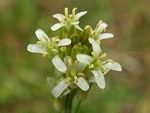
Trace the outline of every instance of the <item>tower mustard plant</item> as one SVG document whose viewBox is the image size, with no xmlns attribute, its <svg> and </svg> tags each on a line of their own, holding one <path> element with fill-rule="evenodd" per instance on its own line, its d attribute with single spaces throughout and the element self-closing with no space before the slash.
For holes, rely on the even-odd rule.
<svg viewBox="0 0 150 113">
<path fill-rule="evenodd" d="M 105 59 L 106 53 L 102 49 L 102 44 L 101 40 L 114 37 L 114 35 L 110 33 L 106 33 L 106 28 L 108 25 L 100 20 L 93 30 L 90 25 L 86 25 L 83 30 L 79 25 L 79 21 L 80 17 L 81 17 L 87 13 L 87 11 L 83 11 L 76 14 L 77 7 L 73 9 L 71 14 L 68 13 L 68 8 L 65 8 L 65 14 L 54 14 L 53 17 L 59 20 L 59 23 L 54 24 L 51 28 L 52 32 L 58 30 L 60 31 L 58 35 L 53 37 L 49 37 L 42 29 L 38 29 L 34 32 L 39 40 L 36 44 L 30 44 L 26 47 L 28 51 L 34 53 L 40 53 L 43 57 L 47 57 L 55 68 L 56 72 L 52 77 L 47 77 L 47 81 L 51 87 L 51 93 L 54 99 L 54 107 L 56 111 L 61 112 L 68 113 L 72 113 L 72 107 L 73 99 L 76 95 L 79 102 L 75 111 L 77 113 L 80 103 L 85 100 L 88 93 L 94 82 L 102 89 L 104 89 L 106 85 L 104 75 L 111 70 L 117 71 L 121 71 L 122 69 L 120 64 L 116 62 L 111 59 Z M 54 77 L 57 76 L 57 80 L 56 77 Z"/>
</svg>

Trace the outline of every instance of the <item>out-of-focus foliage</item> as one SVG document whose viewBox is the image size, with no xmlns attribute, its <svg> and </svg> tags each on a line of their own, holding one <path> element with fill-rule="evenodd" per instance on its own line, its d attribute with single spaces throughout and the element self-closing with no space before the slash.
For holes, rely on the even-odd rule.
<svg viewBox="0 0 150 113">
<path fill-rule="evenodd" d="M 109 57 L 121 63 L 123 67 L 123 71 L 121 73 L 117 72 L 111 72 L 105 75 L 107 86 L 104 90 L 99 89 L 95 84 L 89 93 L 87 100 L 80 107 L 79 113 L 120 113 L 149 113 L 150 109 L 150 83 L 150 32 L 149 34 L 150 26 L 150 12 L 149 7 L 150 1 L 148 0 L 140 1 L 142 0 L 124 0 L 126 1 L 110 0 L 106 1 L 102 0 L 57 0 L 2 0 L 0 3 L 0 71 L 0 113 L 55 113 L 53 106 L 53 99 L 50 93 L 50 87 L 46 81 L 46 77 L 55 75 L 51 63 L 40 55 L 28 53 L 26 48 L 29 43 L 35 43 L 37 39 L 34 33 L 36 29 L 41 28 L 50 36 L 54 36 L 58 33 L 50 31 L 50 26 L 57 22 L 57 20 L 53 19 L 51 15 L 57 13 L 63 13 L 64 7 L 68 7 L 71 11 L 73 7 L 77 7 L 79 12 L 87 9 L 88 13 L 80 19 L 80 25 L 83 27 L 88 24 L 94 28 L 99 19 L 100 19 L 109 24 L 107 31 L 112 33 L 116 36 L 112 39 L 106 40 L 102 42 Z"/>
</svg>

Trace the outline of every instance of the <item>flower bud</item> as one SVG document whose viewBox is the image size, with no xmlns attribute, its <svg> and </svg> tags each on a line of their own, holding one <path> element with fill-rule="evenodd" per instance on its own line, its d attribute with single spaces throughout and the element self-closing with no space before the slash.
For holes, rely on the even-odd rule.
<svg viewBox="0 0 150 113">
<path fill-rule="evenodd" d="M 84 91 L 78 88 L 76 95 L 79 102 L 80 102 L 84 101 L 87 97 L 88 91 Z"/>
<path fill-rule="evenodd" d="M 59 112 L 62 112 L 63 108 L 63 103 L 61 98 L 55 98 L 54 101 L 54 109 Z"/>
<path fill-rule="evenodd" d="M 74 45 L 71 52 L 71 56 L 74 61 L 76 59 L 76 55 L 82 52 L 82 47 L 81 43 L 77 43 L 79 44 Z"/>
</svg>

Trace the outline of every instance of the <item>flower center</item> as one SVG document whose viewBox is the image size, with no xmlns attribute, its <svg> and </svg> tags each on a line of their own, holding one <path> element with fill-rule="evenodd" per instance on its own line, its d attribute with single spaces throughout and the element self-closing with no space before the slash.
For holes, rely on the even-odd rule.
<svg viewBox="0 0 150 113">
<path fill-rule="evenodd" d="M 74 69 L 71 69 L 71 75 L 74 76 L 75 76 L 77 72 L 76 69 L 72 68 Z"/>
<path fill-rule="evenodd" d="M 51 43 L 48 45 L 49 49 L 53 49 L 55 46 L 55 44 L 53 43 Z"/>
</svg>

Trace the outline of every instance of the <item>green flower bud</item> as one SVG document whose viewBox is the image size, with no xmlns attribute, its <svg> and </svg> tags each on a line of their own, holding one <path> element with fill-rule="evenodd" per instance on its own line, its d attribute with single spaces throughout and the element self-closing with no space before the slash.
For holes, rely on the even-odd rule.
<svg viewBox="0 0 150 113">
<path fill-rule="evenodd" d="M 63 108 L 63 103 L 61 98 L 55 98 L 54 101 L 54 109 L 59 112 L 62 112 Z"/>
<path fill-rule="evenodd" d="M 89 53 L 90 55 L 90 51 L 89 48 L 85 45 L 83 45 L 83 53 L 88 55 Z"/>
<path fill-rule="evenodd" d="M 82 49 L 82 45 L 83 44 L 79 43 L 75 45 L 74 45 L 71 51 L 71 56 L 74 61 L 76 59 L 76 55 L 80 53 L 81 53 L 83 48 Z"/>
<path fill-rule="evenodd" d="M 88 91 L 84 91 L 78 88 L 76 95 L 79 102 L 80 102 L 84 101 L 87 97 Z"/>
</svg>

